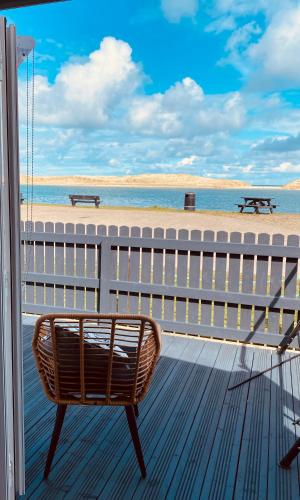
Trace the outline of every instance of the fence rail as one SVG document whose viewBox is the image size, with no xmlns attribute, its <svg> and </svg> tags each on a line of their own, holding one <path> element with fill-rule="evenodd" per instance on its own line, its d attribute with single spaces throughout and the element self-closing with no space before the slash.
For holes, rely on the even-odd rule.
<svg viewBox="0 0 300 500">
<path fill-rule="evenodd" d="M 294 235 L 289 236 L 247 233 L 206 232 L 169 229 L 126 227 L 42 223 L 37 221 L 32 227 L 28 224 L 22 224 L 23 312 L 33 313 L 75 311 L 125 312 L 151 314 L 165 329 L 181 333 L 252 342 L 262 344 L 277 345 L 282 336 L 290 331 L 297 319 L 299 304 L 299 262 L 300 256 L 299 237 Z"/>
</svg>

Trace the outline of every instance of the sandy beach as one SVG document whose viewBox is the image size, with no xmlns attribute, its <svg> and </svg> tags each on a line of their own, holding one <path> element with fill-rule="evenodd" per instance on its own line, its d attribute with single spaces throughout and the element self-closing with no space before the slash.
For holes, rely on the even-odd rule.
<svg viewBox="0 0 300 500">
<path fill-rule="evenodd" d="M 194 212 L 188 212 L 177 210 L 163 210 L 104 207 L 97 208 L 89 207 L 77 207 L 53 205 L 34 205 L 32 218 L 34 221 L 71 223 L 78 224 L 112 225 L 121 226 L 157 227 L 194 230 L 192 229 L 235 232 L 242 232 L 267 233 L 271 234 L 280 233 L 286 235 L 300 233 L 300 214 L 270 214 L 260 215 L 240 213 L 198 211 Z M 27 208 L 24 204 L 21 209 L 23 222 L 27 220 Z"/>
</svg>

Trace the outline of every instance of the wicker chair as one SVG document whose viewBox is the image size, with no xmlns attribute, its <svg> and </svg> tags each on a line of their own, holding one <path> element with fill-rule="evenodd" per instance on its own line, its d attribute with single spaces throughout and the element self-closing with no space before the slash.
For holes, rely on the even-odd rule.
<svg viewBox="0 0 300 500">
<path fill-rule="evenodd" d="M 109 405 L 125 407 L 127 419 L 142 477 L 146 477 L 146 471 L 136 423 L 136 416 L 138 416 L 138 404 L 147 392 L 160 351 L 160 331 L 158 325 L 148 317 L 143 316 L 111 314 L 107 315 L 95 314 L 49 314 L 39 318 L 36 324 L 33 342 L 33 350 L 45 392 L 48 398 L 58 405 L 55 424 L 44 472 L 44 479 L 48 478 L 62 427 L 67 405 Z"/>
</svg>

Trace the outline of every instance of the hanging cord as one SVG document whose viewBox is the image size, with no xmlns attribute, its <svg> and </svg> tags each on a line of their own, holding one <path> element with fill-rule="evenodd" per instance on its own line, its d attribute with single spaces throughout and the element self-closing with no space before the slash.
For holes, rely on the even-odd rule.
<svg viewBox="0 0 300 500">
<path fill-rule="evenodd" d="M 31 107 L 31 192 L 30 207 L 30 211 L 31 233 L 33 228 L 33 209 L 34 187 L 34 143 L 35 135 L 34 137 L 35 115 L 35 52 L 33 47 L 32 54 L 32 84 Z"/>
<path fill-rule="evenodd" d="M 33 206 L 34 188 L 33 184 L 34 180 L 34 130 L 35 108 L 35 59 L 34 48 L 32 54 L 31 88 L 31 93 L 30 91 L 30 85 L 29 56 L 27 56 L 26 65 L 26 144 L 26 242 L 24 242 L 25 258 L 25 270 L 24 268 L 25 278 L 22 285 L 25 286 L 33 253 L 32 235 L 33 231 Z M 30 97 L 31 99 L 31 108 L 30 105 Z"/>
<path fill-rule="evenodd" d="M 27 225 L 26 228 L 26 232 L 28 231 L 29 211 L 29 58 L 27 54 L 26 63 L 26 221 Z"/>
</svg>

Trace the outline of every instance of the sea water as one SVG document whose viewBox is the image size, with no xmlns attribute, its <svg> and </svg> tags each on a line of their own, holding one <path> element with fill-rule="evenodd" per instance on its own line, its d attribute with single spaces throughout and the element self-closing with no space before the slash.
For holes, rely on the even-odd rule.
<svg viewBox="0 0 300 500">
<path fill-rule="evenodd" d="M 184 193 L 193 191 L 196 195 L 196 208 L 200 210 L 215 210 L 233 212 L 238 210 L 237 204 L 241 203 L 243 196 L 271 197 L 277 206 L 276 213 L 300 213 L 300 191 L 287 190 L 272 188 L 264 188 L 260 187 L 248 189 L 201 189 L 179 188 L 141 188 L 119 187 L 61 186 L 34 186 L 33 191 L 33 203 L 61 204 L 70 205 L 69 194 L 99 195 L 103 206 L 157 207 L 161 207 L 182 209 L 184 204 Z M 23 185 L 21 189 L 26 204 L 27 199 L 31 202 L 31 189 Z"/>
</svg>

